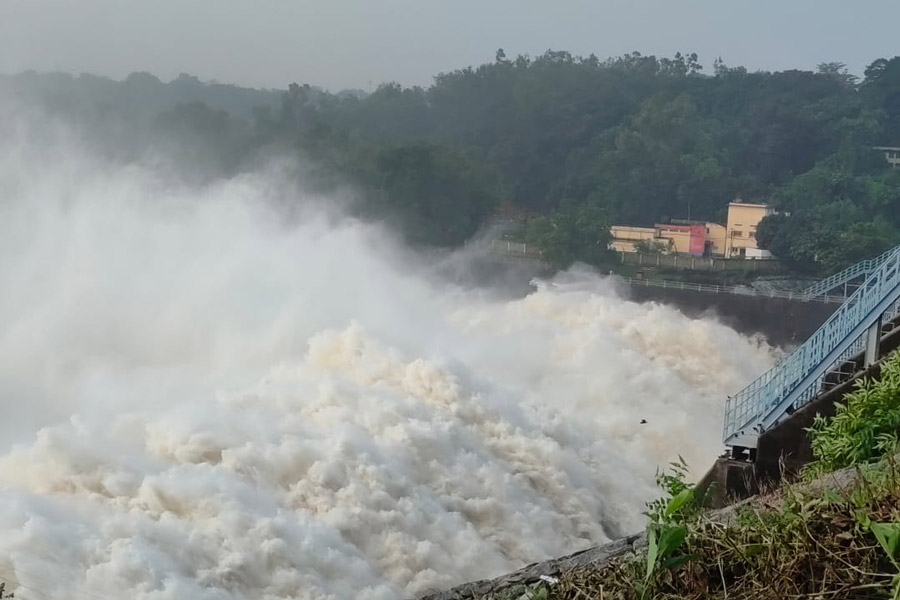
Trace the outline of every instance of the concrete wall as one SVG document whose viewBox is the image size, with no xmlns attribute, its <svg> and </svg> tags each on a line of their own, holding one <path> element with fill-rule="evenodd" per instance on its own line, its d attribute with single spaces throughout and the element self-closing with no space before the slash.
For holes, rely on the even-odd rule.
<svg viewBox="0 0 900 600">
<path fill-rule="evenodd" d="M 706 230 L 706 225 L 655 224 L 657 235 L 661 238 L 671 240 L 675 252 L 685 254 L 689 254 L 697 256 L 703 256 L 705 248 Z"/>
<path fill-rule="evenodd" d="M 712 255 L 719 255 L 724 256 L 726 248 L 726 227 L 720 224 L 708 222 L 706 224 L 707 234 L 706 238 L 710 246 L 709 250 Z"/>
<path fill-rule="evenodd" d="M 674 306 L 690 317 L 714 315 L 724 323 L 747 335 L 760 333 L 772 344 L 784 347 L 796 345 L 804 341 L 837 309 L 838 305 L 818 302 L 805 302 L 755 296 L 748 296 L 637 286 L 629 288 L 630 299 L 640 302 L 653 301 Z"/>
<path fill-rule="evenodd" d="M 729 259 L 718 257 L 698 257 L 687 255 L 670 254 L 666 255 L 656 254 L 646 254 L 634 252 L 619 252 L 617 261 L 621 264 L 649 268 L 660 267 L 681 270 L 728 272 L 777 272 L 781 270 L 780 264 L 774 260 L 749 260 L 741 258 Z"/>
</svg>

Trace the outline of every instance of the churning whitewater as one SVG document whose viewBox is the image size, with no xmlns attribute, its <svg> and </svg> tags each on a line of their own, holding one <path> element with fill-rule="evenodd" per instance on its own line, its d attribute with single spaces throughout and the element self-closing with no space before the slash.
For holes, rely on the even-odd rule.
<svg viewBox="0 0 900 600">
<path fill-rule="evenodd" d="M 671 308 L 623 300 L 614 283 L 587 270 L 572 270 L 518 300 L 450 285 L 378 227 L 338 216 L 329 199 L 300 194 L 274 169 L 200 187 L 178 184 L 152 167 L 104 165 L 63 144 L 40 148 L 8 143 L 0 156 L 0 392 L 3 403 L 0 475 L 0 576 L 24 599 L 83 597 L 149 599 L 401 598 L 514 569 L 532 561 L 567 554 L 640 529 L 655 470 L 680 454 L 699 471 L 719 452 L 723 400 L 773 362 L 773 350 L 710 319 L 692 321 Z M 285 216 L 284 203 L 301 207 Z"/>
</svg>

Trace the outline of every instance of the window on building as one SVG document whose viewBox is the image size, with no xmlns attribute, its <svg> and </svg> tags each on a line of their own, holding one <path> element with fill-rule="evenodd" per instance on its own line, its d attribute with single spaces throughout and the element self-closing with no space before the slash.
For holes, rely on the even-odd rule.
<svg viewBox="0 0 900 600">
<path fill-rule="evenodd" d="M 733 230 L 732 235 L 733 237 L 738 238 L 742 238 L 743 236 L 743 232 L 738 230 Z"/>
</svg>

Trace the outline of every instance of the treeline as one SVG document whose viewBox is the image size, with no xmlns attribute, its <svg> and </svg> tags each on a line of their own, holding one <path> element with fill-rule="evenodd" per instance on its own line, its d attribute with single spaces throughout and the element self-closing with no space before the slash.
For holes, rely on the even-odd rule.
<svg viewBox="0 0 900 600">
<path fill-rule="evenodd" d="M 603 261 L 602 233 L 610 222 L 647 225 L 673 217 L 723 222 L 728 201 L 772 202 L 784 214 L 768 219 L 759 229 L 759 241 L 789 265 L 806 272 L 827 272 L 900 242 L 900 170 L 892 170 L 873 146 L 900 146 L 900 57 L 874 60 L 859 81 L 840 63 L 821 64 L 816 71 L 752 72 L 717 61 L 712 73 L 704 73 L 695 54 L 661 58 L 636 54 L 605 60 L 550 51 L 536 58 L 507 58 L 501 49 L 489 64 L 438 75 L 428 89 L 386 83 L 373 92 L 332 93 L 296 83 L 280 94 L 209 85 L 185 79 L 179 84 L 194 91 L 149 116 L 130 107 L 149 104 L 146 95 L 115 92 L 98 78 L 78 84 L 105 92 L 66 94 L 81 78 L 45 83 L 38 96 L 51 98 L 54 110 L 89 114 L 95 122 L 141 120 L 148 138 L 171 144 L 203 173 L 226 173 L 244 168 L 274 149 L 312 161 L 317 167 L 306 175 L 324 188 L 351 180 L 361 191 L 363 213 L 392 220 L 414 244 L 455 245 L 469 238 L 495 214 L 536 217 L 528 235 L 557 250 L 560 265 L 572 260 Z M 117 86 L 151 95 L 166 85 L 136 74 Z M 34 94 L 41 76 L 31 75 L 30 86 L 15 78 L 19 90 Z"/>
</svg>

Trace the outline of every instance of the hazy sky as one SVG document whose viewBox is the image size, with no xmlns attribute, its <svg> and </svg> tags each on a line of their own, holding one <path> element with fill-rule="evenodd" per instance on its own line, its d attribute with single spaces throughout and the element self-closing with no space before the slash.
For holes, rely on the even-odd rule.
<svg viewBox="0 0 900 600">
<path fill-rule="evenodd" d="M 819 62 L 842 61 L 858 74 L 876 57 L 900 55 L 900 0 L 592 0 L 194 0 L 0 0 L 0 72 L 17 72 L 25 69 L 91 72 L 120 78 L 133 71 L 149 71 L 167 80 L 184 71 L 206 79 L 265 87 L 285 87 L 290 81 L 307 82 L 333 89 L 368 86 L 389 80 L 410 84 L 429 84 L 434 73 L 492 60 L 496 49 L 502 46 L 510 56 L 520 53 L 538 54 L 549 48 L 606 57 L 636 50 L 645 54 L 670 55 L 677 51 L 696 51 L 707 66 L 719 55 L 731 66 L 742 64 L 751 69 L 813 68 Z"/>
</svg>

